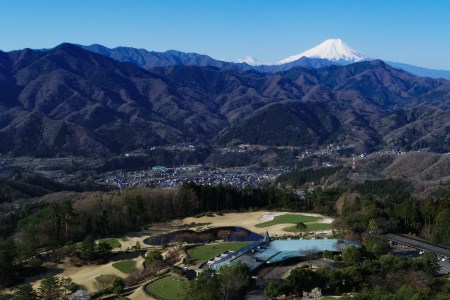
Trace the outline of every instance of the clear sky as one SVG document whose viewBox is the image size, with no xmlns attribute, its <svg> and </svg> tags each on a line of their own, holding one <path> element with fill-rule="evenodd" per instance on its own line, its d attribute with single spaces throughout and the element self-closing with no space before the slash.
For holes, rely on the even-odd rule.
<svg viewBox="0 0 450 300">
<path fill-rule="evenodd" d="M 77 43 L 86 45 L 97 43 L 110 47 L 128 46 L 160 51 L 172 49 L 207 54 L 215 58 L 231 61 L 250 55 L 261 61 L 272 62 L 307 50 L 329 38 L 341 38 L 353 47 L 377 58 L 428 67 L 450 70 L 450 1 L 444 0 L 344 0 L 178 0 L 5 0 L 0 2 L 0 48 L 4 51 L 26 48 L 51 48 L 63 42 Z"/>
</svg>

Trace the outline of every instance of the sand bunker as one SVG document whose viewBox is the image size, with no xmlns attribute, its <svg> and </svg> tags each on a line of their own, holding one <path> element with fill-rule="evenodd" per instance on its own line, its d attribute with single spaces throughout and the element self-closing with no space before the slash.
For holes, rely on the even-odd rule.
<svg viewBox="0 0 450 300">
<path fill-rule="evenodd" d="M 156 300 L 156 299 L 148 295 L 143 291 L 143 287 L 140 287 L 133 292 L 133 293 L 126 297 L 129 299 L 132 300 L 152 299 Z"/>
<path fill-rule="evenodd" d="M 280 212 L 270 212 L 272 213 L 264 214 L 262 215 L 259 220 L 262 222 L 265 222 L 273 220 L 276 216 L 282 215 L 286 213 Z"/>
<path fill-rule="evenodd" d="M 307 213 L 277 212 L 263 211 L 254 211 L 256 212 L 236 213 L 229 213 L 222 215 L 216 215 L 213 217 L 204 216 L 199 218 L 190 217 L 182 220 L 174 220 L 171 225 L 178 226 L 194 223 L 209 224 L 207 227 L 215 227 L 238 226 L 245 228 L 256 233 L 263 234 L 267 231 L 272 235 L 287 235 L 288 233 L 282 230 L 288 225 L 286 224 L 279 224 L 264 228 L 259 228 L 254 225 L 271 220 L 276 216 L 286 214 L 293 214 L 313 216 L 321 218 L 315 223 L 325 223 L 330 224 L 334 219 L 317 214 Z M 204 225 L 197 230 L 202 230 L 206 229 Z M 191 229 L 197 229 L 194 227 Z"/>
<path fill-rule="evenodd" d="M 58 266 L 58 268 L 65 270 L 56 276 L 61 277 L 70 277 L 75 283 L 80 284 L 86 287 L 88 292 L 92 292 L 97 291 L 96 280 L 95 278 L 101 275 L 115 275 L 122 278 L 126 277 L 128 274 L 123 273 L 111 265 L 118 261 L 113 261 L 103 265 L 89 265 L 78 267 L 63 265 Z M 142 269 L 144 259 L 140 256 L 133 259 L 136 263 L 137 269 Z M 37 280 L 32 284 L 35 289 L 38 289 L 41 280 Z"/>
</svg>

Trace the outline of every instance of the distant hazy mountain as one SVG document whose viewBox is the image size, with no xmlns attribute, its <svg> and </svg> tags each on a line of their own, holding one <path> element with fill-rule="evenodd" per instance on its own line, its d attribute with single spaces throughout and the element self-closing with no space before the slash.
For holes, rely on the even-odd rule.
<svg viewBox="0 0 450 300">
<path fill-rule="evenodd" d="M 320 68 L 328 66 L 334 65 L 335 63 L 328 60 L 327 59 L 317 58 L 302 57 L 294 61 L 283 64 L 277 65 L 266 65 L 252 66 L 252 69 L 259 72 L 272 73 L 281 72 L 286 71 L 294 67 L 315 68 Z"/>
<path fill-rule="evenodd" d="M 87 50 L 107 56 L 121 62 L 131 62 L 143 68 L 148 69 L 156 67 L 162 67 L 174 65 L 185 65 L 208 66 L 222 68 L 227 66 L 236 65 L 233 63 L 217 60 L 216 60 L 208 56 L 195 53 L 187 53 L 174 50 L 170 50 L 163 52 L 148 51 L 144 49 L 138 49 L 130 47 L 117 47 L 111 49 L 101 45 L 96 44 L 87 46 L 78 45 Z M 243 63 L 238 65 L 243 69 L 252 69 L 249 65 Z"/>
<path fill-rule="evenodd" d="M 358 151 L 367 151 L 383 147 L 428 147 L 436 151 L 450 151 L 450 81 L 416 77 L 406 72 L 393 68 L 379 60 L 362 62 L 341 66 L 334 65 L 317 69 L 296 67 L 275 74 L 241 70 L 235 67 L 211 67 L 176 65 L 154 68 L 149 71 L 129 62 L 121 62 L 70 44 L 63 44 L 47 51 L 24 50 L 0 53 L 0 153 L 38 156 L 75 155 L 102 156 L 156 145 L 195 141 L 220 144 L 235 143 L 254 143 L 270 145 L 294 145 L 307 147 L 335 143 L 351 145 Z"/>
<path fill-rule="evenodd" d="M 90 51 L 101 54 L 122 62 L 130 62 L 146 69 L 176 65 L 184 65 L 207 66 L 222 68 L 227 67 L 237 67 L 243 70 L 254 70 L 259 72 L 272 73 L 286 71 L 293 67 L 320 68 L 332 65 L 344 65 L 365 60 L 374 60 L 363 52 L 353 48 L 343 41 L 339 39 L 329 39 L 315 47 L 296 55 L 291 56 L 273 64 L 259 65 L 254 65 L 258 62 L 251 58 L 247 58 L 251 65 L 244 62 L 236 63 L 217 60 L 205 55 L 194 53 L 188 53 L 172 50 L 161 52 L 150 51 L 128 47 L 119 47 L 111 49 L 101 45 L 79 46 Z M 396 62 L 386 62 L 391 66 L 401 69 L 415 75 L 436 78 L 441 78 L 450 79 L 450 71 L 429 69 Z"/>
<path fill-rule="evenodd" d="M 172 50 L 162 52 L 148 51 L 144 49 L 139 49 L 128 47 L 119 47 L 111 49 L 101 45 L 94 44 L 89 46 L 78 45 L 87 50 L 107 56 L 121 62 L 131 62 L 143 68 L 148 69 L 159 67 L 178 65 L 207 66 L 222 68 L 227 67 L 237 67 L 243 70 L 254 70 L 259 72 L 272 73 L 288 70 L 293 67 L 297 67 L 318 68 L 334 64 L 325 59 L 303 57 L 293 62 L 281 65 L 250 65 L 244 62 L 240 63 L 228 62 L 217 60 L 205 55 L 194 53 L 188 53 Z"/>
<path fill-rule="evenodd" d="M 450 71 L 446 70 L 442 70 L 430 69 L 421 67 L 413 66 L 415 65 L 406 64 L 395 62 L 385 62 L 387 63 L 395 68 L 403 70 L 415 75 L 425 77 L 438 78 L 442 78 L 450 80 Z"/>
<path fill-rule="evenodd" d="M 339 39 L 330 39 L 325 41 L 317 46 L 310 49 L 299 54 L 288 57 L 277 62 L 277 65 L 283 65 L 287 63 L 292 63 L 301 58 L 320 59 L 327 60 L 333 63 L 333 64 L 344 65 L 365 60 L 371 60 L 375 59 L 370 57 L 363 52 L 353 48 L 343 41 Z M 425 77 L 450 79 L 450 71 L 429 69 L 402 63 L 386 61 L 386 63 L 394 67 L 408 72 L 415 75 Z"/>
</svg>

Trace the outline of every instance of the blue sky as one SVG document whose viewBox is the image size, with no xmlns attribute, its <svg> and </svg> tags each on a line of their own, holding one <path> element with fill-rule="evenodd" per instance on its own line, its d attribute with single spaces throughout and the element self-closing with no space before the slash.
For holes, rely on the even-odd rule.
<svg viewBox="0 0 450 300">
<path fill-rule="evenodd" d="M 432 68 L 450 69 L 450 1 L 442 0 L 427 1 L 407 0 L 361 0 L 357 1 L 343 0 L 276 0 L 196 0 L 165 0 L 161 1 L 139 0 L 27 0 L 9 0 L 0 2 L 0 49 L 6 51 L 25 48 L 51 48 L 63 42 L 86 44 L 99 43 L 109 47 L 128 46 L 160 51 L 171 49 L 207 54 L 215 58 L 232 61 L 250 55 L 262 61 L 275 61 L 304 51 L 329 38 L 341 38 L 353 47 L 374 57 Z"/>
</svg>

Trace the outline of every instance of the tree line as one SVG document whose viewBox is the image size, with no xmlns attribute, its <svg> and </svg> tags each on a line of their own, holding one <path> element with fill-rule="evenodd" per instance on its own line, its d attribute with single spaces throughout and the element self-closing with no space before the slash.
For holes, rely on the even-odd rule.
<svg viewBox="0 0 450 300">
<path fill-rule="evenodd" d="M 339 200 L 339 215 L 335 222 L 337 227 L 345 228 L 356 234 L 373 233 L 379 234 L 393 232 L 408 233 L 421 236 L 436 243 L 450 246 L 450 192 L 446 190 L 441 190 L 432 194 L 421 202 L 413 198 L 410 192 L 411 188 L 409 184 L 405 182 L 390 179 L 386 180 L 374 181 L 365 183 L 354 188 L 356 194 L 349 192 L 345 193 Z"/>
<path fill-rule="evenodd" d="M 433 277 L 438 268 L 437 259 L 434 254 L 428 253 L 418 259 L 410 259 L 403 256 L 388 253 L 378 246 L 383 246 L 379 241 L 383 239 L 377 235 L 372 235 L 364 241 L 364 248 L 350 247 L 343 251 L 341 256 L 337 256 L 339 268 L 321 268 L 315 271 L 309 268 L 297 268 L 292 270 L 287 278 L 269 283 L 265 289 L 265 293 L 269 298 L 274 299 L 282 295 L 295 296 L 309 293 L 315 289 L 326 295 L 342 295 L 348 293 L 359 293 L 348 296 L 344 295 L 343 299 L 447 299 L 450 288 L 450 282 L 445 278 Z"/>
<path fill-rule="evenodd" d="M 0 275 L 0 286 L 7 286 L 17 281 L 23 268 L 28 266 L 37 253 L 52 252 L 64 246 L 73 244 L 84 240 L 88 235 L 95 239 L 141 229 L 154 222 L 161 222 L 212 211 L 233 211 L 259 209 L 263 207 L 290 207 L 300 200 L 292 192 L 271 188 L 259 188 L 237 189 L 230 186 L 199 186 L 192 184 L 187 184 L 177 189 L 144 188 L 140 187 L 130 188 L 123 191 L 73 193 L 69 192 L 61 192 L 48 194 L 38 200 L 24 204 L 18 209 L 10 213 L 0 214 L 0 269 L 11 271 Z"/>
<path fill-rule="evenodd" d="M 317 188 L 302 195 L 296 194 L 294 190 L 278 188 L 274 185 L 264 188 L 251 188 L 239 189 L 228 186 L 198 186 L 194 184 L 187 184 L 175 189 L 133 187 L 120 191 L 53 192 L 27 203 L 12 212 L 0 214 L 0 270 L 7 270 L 0 273 L 0 286 L 7 286 L 17 281 L 38 253 L 55 251 L 63 246 L 73 244 L 84 240 L 89 236 L 96 239 L 141 229 L 154 222 L 162 222 L 208 212 L 245 211 L 265 208 L 292 211 L 310 211 L 336 217 L 335 227 L 347 229 L 357 238 L 366 234 L 382 234 L 388 232 L 412 233 L 426 237 L 438 243 L 450 245 L 450 193 L 443 191 L 433 194 L 422 202 L 418 202 L 411 196 L 409 184 L 399 181 L 388 180 L 367 183 L 348 190 L 340 189 L 325 189 Z"/>
</svg>

